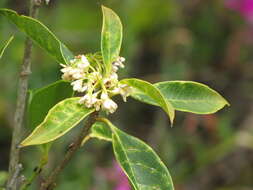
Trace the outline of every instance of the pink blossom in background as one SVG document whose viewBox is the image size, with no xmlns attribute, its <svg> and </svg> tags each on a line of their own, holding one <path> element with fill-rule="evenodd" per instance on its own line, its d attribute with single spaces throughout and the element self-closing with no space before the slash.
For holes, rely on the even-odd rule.
<svg viewBox="0 0 253 190">
<path fill-rule="evenodd" d="M 238 12 L 243 16 L 246 21 L 253 23 L 253 0 L 225 0 L 225 6 L 230 9 Z"/>
<path fill-rule="evenodd" d="M 129 184 L 127 176 L 125 174 L 122 169 L 116 161 L 114 161 L 113 166 L 116 176 L 115 174 L 116 180 L 115 179 L 116 183 L 117 181 L 115 189 L 113 190 L 131 190 L 131 188 Z"/>
<path fill-rule="evenodd" d="M 118 163 L 114 160 L 112 163 L 112 167 L 102 168 L 98 167 L 96 170 L 96 175 L 99 176 L 104 176 L 106 179 L 107 180 L 113 184 L 114 184 L 114 186 L 113 190 L 132 190 L 127 177 L 122 169 Z M 95 186 L 94 190 L 98 189 Z"/>
</svg>

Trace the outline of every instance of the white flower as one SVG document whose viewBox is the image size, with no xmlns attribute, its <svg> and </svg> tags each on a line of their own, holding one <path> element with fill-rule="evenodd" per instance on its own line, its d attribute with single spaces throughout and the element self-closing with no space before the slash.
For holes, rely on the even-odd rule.
<svg viewBox="0 0 253 190">
<path fill-rule="evenodd" d="M 71 59 L 70 62 L 72 64 L 74 64 L 76 61 L 76 59 Z"/>
<path fill-rule="evenodd" d="M 113 72 L 117 72 L 118 71 L 118 67 L 114 65 L 112 65 L 112 70 Z"/>
<path fill-rule="evenodd" d="M 91 83 L 95 83 L 96 81 L 101 79 L 102 77 L 100 73 L 98 72 L 93 72 L 89 74 L 89 79 Z"/>
<path fill-rule="evenodd" d="M 83 80 L 77 80 L 71 83 L 72 87 L 73 85 L 73 90 L 75 91 L 79 91 L 83 88 L 82 87 Z"/>
<path fill-rule="evenodd" d="M 82 63 L 88 66 L 89 66 L 90 63 L 89 62 L 86 56 L 82 55 L 81 58 Z"/>
<path fill-rule="evenodd" d="M 79 72 L 78 72 L 74 74 L 73 73 L 72 77 L 77 80 L 80 79 L 84 78 L 83 77 L 83 73 Z"/>
<path fill-rule="evenodd" d="M 119 57 L 118 59 L 121 63 L 125 62 L 125 58 L 123 57 Z"/>
<path fill-rule="evenodd" d="M 72 68 L 69 72 L 69 74 L 73 75 L 81 72 L 80 71 L 78 68 Z"/>
<path fill-rule="evenodd" d="M 62 79 L 65 80 L 72 80 L 72 75 L 70 73 L 72 69 L 72 67 L 71 66 L 67 66 L 62 64 L 60 65 L 64 68 L 61 69 L 61 72 L 63 72 Z"/>
<path fill-rule="evenodd" d="M 115 62 L 111 63 L 114 64 L 112 65 L 117 67 L 124 68 L 125 67 L 123 63 L 124 61 L 125 63 L 125 58 L 123 57 L 118 57 Z"/>
<path fill-rule="evenodd" d="M 70 81 L 71 79 L 72 81 L 72 76 L 67 73 L 64 73 L 61 78 L 64 80 Z"/>
<path fill-rule="evenodd" d="M 103 92 L 102 91 L 100 98 L 103 100 L 105 100 L 109 98 L 108 94 Z"/>
<path fill-rule="evenodd" d="M 61 69 L 61 72 L 66 73 L 66 72 L 70 72 L 72 69 L 73 68 L 69 66 L 65 66 L 64 64 L 64 68 Z"/>
<path fill-rule="evenodd" d="M 120 88 L 118 87 L 116 87 L 111 90 L 112 94 L 114 94 L 115 95 L 120 93 Z"/>
<path fill-rule="evenodd" d="M 110 99 L 107 93 L 102 92 L 101 94 L 102 108 L 106 111 L 110 113 L 114 113 L 116 110 L 118 106 L 117 105 L 114 101 Z"/>
<path fill-rule="evenodd" d="M 118 81 L 118 75 L 116 73 L 112 73 L 108 78 L 104 78 L 103 81 L 103 82 L 107 88 L 110 88 L 116 85 L 117 85 Z"/>
<path fill-rule="evenodd" d="M 99 100 L 95 97 L 97 97 L 97 93 L 93 93 L 95 94 L 87 94 L 80 99 L 79 102 L 81 104 L 85 104 L 86 107 L 90 108 Z"/>
<path fill-rule="evenodd" d="M 79 92 L 83 92 L 87 90 L 87 85 L 85 85 L 83 84 L 83 80 L 81 79 L 79 80 L 77 80 L 71 83 L 72 87 L 73 85 L 73 90 Z"/>
<path fill-rule="evenodd" d="M 119 87 L 119 92 L 122 97 L 124 102 L 126 102 L 126 99 L 130 94 L 132 90 L 133 89 L 129 86 L 125 84 L 121 84 Z"/>
<path fill-rule="evenodd" d="M 109 99 L 105 99 L 102 103 L 102 106 L 104 110 L 108 111 L 110 113 L 114 113 L 116 110 L 118 106 L 117 105 L 114 101 L 108 98 Z"/>
<path fill-rule="evenodd" d="M 83 70 L 84 69 L 88 69 L 88 68 L 90 64 L 87 58 L 85 57 L 87 56 L 81 55 L 80 61 L 77 63 L 77 66 L 78 68 Z"/>
<path fill-rule="evenodd" d="M 98 111 L 100 110 L 102 102 L 101 100 L 97 99 L 97 100 L 94 104 L 95 110 Z"/>
<path fill-rule="evenodd" d="M 114 95 L 120 94 L 122 97 L 124 102 L 126 102 L 126 99 L 130 94 L 132 90 L 133 89 L 129 86 L 125 84 L 120 84 L 120 85 L 116 87 L 111 90 L 111 93 Z"/>
<path fill-rule="evenodd" d="M 118 79 L 118 75 L 116 73 L 112 73 L 110 76 L 110 80 L 115 81 L 119 80 Z"/>
</svg>

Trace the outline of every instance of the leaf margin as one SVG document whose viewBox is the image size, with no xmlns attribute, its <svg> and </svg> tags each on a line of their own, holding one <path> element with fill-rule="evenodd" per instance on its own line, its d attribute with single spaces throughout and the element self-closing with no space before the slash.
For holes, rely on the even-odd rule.
<svg viewBox="0 0 253 190">
<path fill-rule="evenodd" d="M 9 39 L 5 41 L 4 45 L 1 47 L 0 52 L 0 59 L 1 59 L 6 49 L 12 41 L 14 39 L 14 35 L 12 35 Z"/>
<path fill-rule="evenodd" d="M 69 62 L 68 61 L 74 57 L 73 53 L 67 48 L 65 44 L 62 43 L 50 29 L 41 22 L 38 20 L 31 17 L 25 15 L 21 15 L 16 12 L 16 11 L 9 9 L 4 8 L 0 8 L 0 15 L 4 16 L 5 17 L 15 25 L 19 30 L 23 32 L 33 40 L 39 47 L 43 49 L 52 57 L 58 62 L 61 63 L 69 64 Z M 57 42 L 58 50 L 53 50 L 58 52 L 60 52 L 61 58 L 58 57 L 58 54 L 52 54 L 48 49 L 44 47 L 36 40 L 28 34 L 25 30 L 25 29 L 19 27 L 12 19 L 13 15 L 17 18 L 20 19 L 27 19 L 30 21 L 39 25 L 43 28 L 43 30 L 47 32 L 50 37 L 55 41 L 53 42 Z M 63 50 L 65 50 L 69 55 L 63 53 Z M 10 15 L 5 15 L 8 13 Z"/>
<path fill-rule="evenodd" d="M 153 90 L 154 90 L 158 93 L 160 97 L 160 102 L 162 99 L 162 104 L 159 104 L 160 107 L 166 112 L 169 117 L 171 123 L 172 125 L 175 117 L 175 110 L 171 103 L 168 101 L 166 99 L 159 89 L 151 83 L 147 81 L 141 79 L 133 78 L 125 78 L 118 82 L 121 83 L 126 84 L 132 87 L 133 87 L 130 83 L 129 85 L 129 81 L 136 81 L 147 84 L 149 86 L 153 88 Z M 135 98 L 133 98 L 139 101 L 141 101 Z M 131 94 L 130 95 L 132 98 Z"/>
<path fill-rule="evenodd" d="M 89 112 L 84 115 L 70 127 L 68 129 L 52 138 L 50 140 L 44 141 L 41 143 L 29 143 L 30 139 L 33 135 L 34 134 L 42 127 L 44 123 L 48 121 L 48 117 L 49 118 L 51 114 L 54 110 L 56 108 L 60 105 L 64 104 L 66 100 L 67 101 L 74 100 L 78 103 L 78 99 L 79 101 L 80 97 L 71 97 L 73 98 L 68 98 L 64 100 L 61 101 L 50 109 L 47 115 L 41 124 L 36 127 L 29 136 L 24 139 L 19 145 L 20 148 L 27 146 L 34 145 L 39 145 L 51 142 L 57 139 L 65 134 L 73 128 L 79 123 L 86 117 L 91 114 L 91 113 L 95 111 L 95 109 L 90 109 Z M 87 107 L 86 109 L 88 109 Z"/>
</svg>

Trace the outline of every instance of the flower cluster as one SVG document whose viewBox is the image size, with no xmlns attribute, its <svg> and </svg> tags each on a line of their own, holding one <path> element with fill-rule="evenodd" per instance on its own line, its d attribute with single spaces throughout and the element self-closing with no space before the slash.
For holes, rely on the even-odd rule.
<svg viewBox="0 0 253 190">
<path fill-rule="evenodd" d="M 80 98 L 79 103 L 84 105 L 89 108 L 94 107 L 97 111 L 101 109 L 109 113 L 113 113 L 117 109 L 117 105 L 111 98 L 112 96 L 120 94 L 125 102 L 128 95 L 129 96 L 131 89 L 130 87 L 124 84 L 119 84 L 117 72 L 119 68 L 124 68 L 124 64 L 125 58 L 119 56 L 112 64 L 112 69 L 110 74 L 108 75 L 103 74 L 105 70 L 104 66 L 101 62 L 97 60 L 93 61 L 89 61 L 89 56 L 79 55 L 72 59 L 69 65 L 65 65 L 61 64 L 62 67 L 61 72 L 63 73 L 62 78 L 64 80 L 70 81 L 74 91 L 85 94 Z"/>
</svg>

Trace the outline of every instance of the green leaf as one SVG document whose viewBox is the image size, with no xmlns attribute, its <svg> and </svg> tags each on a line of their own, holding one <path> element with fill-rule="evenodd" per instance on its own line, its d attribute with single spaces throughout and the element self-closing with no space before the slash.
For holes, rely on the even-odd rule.
<svg viewBox="0 0 253 190">
<path fill-rule="evenodd" d="M 50 109 L 59 102 L 67 98 L 69 98 L 73 96 L 73 91 L 71 86 L 69 82 L 63 81 L 58 81 L 54 83 L 42 88 L 30 91 L 30 93 L 28 105 L 28 126 L 32 129 L 33 129 L 37 126 L 43 121 L 47 114 Z"/>
<path fill-rule="evenodd" d="M 168 170 L 166 167 L 154 151 L 147 144 L 140 140 L 123 132 L 117 128 L 107 120 L 105 118 L 104 120 L 110 127 L 113 133 L 112 138 L 114 153 L 118 162 L 119 162 L 121 166 L 131 182 L 135 190 L 172 190 L 174 189 L 172 180 Z"/>
<path fill-rule="evenodd" d="M 109 126 L 103 122 L 97 122 L 92 126 L 90 134 L 90 137 L 94 137 L 99 139 L 107 141 L 111 141 L 112 139 L 112 132 L 110 128 L 111 127 L 107 127 Z"/>
<path fill-rule="evenodd" d="M 155 85 L 171 103 L 175 108 L 176 109 L 182 111 L 195 113 L 200 114 L 209 114 L 214 113 L 223 108 L 225 105 L 229 105 L 229 103 L 218 93 L 206 85 L 200 83 L 189 81 L 172 81 L 168 82 L 164 81 L 166 82 L 160 82 L 156 84 Z"/>
<path fill-rule="evenodd" d="M 116 60 L 119 55 L 122 41 L 122 24 L 119 17 L 118 16 L 115 12 L 110 9 L 106 7 L 102 6 L 103 18 L 103 23 L 101 37 L 101 50 L 104 63 L 106 67 L 106 72 L 108 75 L 111 71 L 111 68 L 112 62 Z"/>
<path fill-rule="evenodd" d="M 101 140 L 110 141 L 112 140 L 112 133 L 110 128 L 106 123 L 102 122 L 96 122 L 92 127 L 90 133 L 90 135 L 89 136 L 93 138 L 97 138 Z"/>
<path fill-rule="evenodd" d="M 54 83 L 42 88 L 34 90 L 31 90 L 29 94 L 28 109 L 28 124 L 29 128 L 33 129 L 37 126 L 43 121 L 47 114 L 50 109 L 59 102 L 65 99 L 73 96 L 73 91 L 71 86 L 69 82 L 63 81 L 58 81 Z M 47 155 L 49 152 L 52 143 L 49 143 L 41 145 L 41 149 L 43 153 L 43 155 Z"/>
<path fill-rule="evenodd" d="M 200 83 L 189 81 L 167 81 L 163 82 L 159 82 L 154 85 L 161 91 L 164 96 L 173 106 L 176 110 L 200 114 L 209 114 L 214 113 L 223 108 L 224 106 L 229 104 L 221 95 L 206 85 Z M 132 96 L 142 96 L 142 101 L 153 105 L 157 105 L 157 103 L 148 97 L 144 94 L 138 95 L 140 94 L 132 94 Z"/>
<path fill-rule="evenodd" d="M 168 115 L 170 119 L 170 120 L 172 124 L 174 119 L 175 113 L 175 111 L 173 107 L 170 103 L 171 102 L 166 101 L 165 97 L 162 94 L 155 86 L 150 83 L 149 82 L 138 79 L 137 79 L 131 78 L 133 79 L 124 79 L 120 81 L 120 83 L 129 85 L 130 86 L 133 88 L 131 95 L 131 96 L 140 101 L 145 102 L 146 102 L 145 99 L 147 99 L 152 102 L 155 102 L 155 105 L 159 105 Z"/>
<path fill-rule="evenodd" d="M 92 138 L 96 138 L 100 140 L 108 141 L 112 141 L 112 132 L 110 128 L 106 123 L 102 122 L 99 122 L 99 121 L 92 125 L 92 126 L 90 130 L 90 131 L 89 135 L 85 137 L 82 141 L 81 145 L 83 146 L 88 140 Z"/>
<path fill-rule="evenodd" d="M 52 32 L 44 25 L 37 20 L 33 18 L 26 16 L 22 15 L 18 15 L 15 11 L 7 9 L 0 9 L 0 14 L 4 16 L 10 20 L 12 22 L 22 31 L 34 41 L 42 48 L 46 51 L 60 63 L 63 63 L 68 64 L 69 61 L 74 57 L 72 53 L 64 44 L 60 42 Z"/>
<path fill-rule="evenodd" d="M 78 103 L 80 99 L 80 97 L 76 97 L 72 98 L 69 98 L 62 101 L 57 104 L 51 109 L 50 110 L 47 115 L 43 122 L 38 126 L 35 129 L 21 144 L 20 146 L 37 145 L 47 143 L 52 141 L 62 136 L 75 126 L 82 120 L 94 111 L 94 109 L 89 109 Z"/>
<path fill-rule="evenodd" d="M 0 60 L 2 58 L 3 54 L 7 47 L 11 42 L 14 38 L 14 36 L 12 36 L 5 42 L 4 46 L 0 49 Z"/>
</svg>

